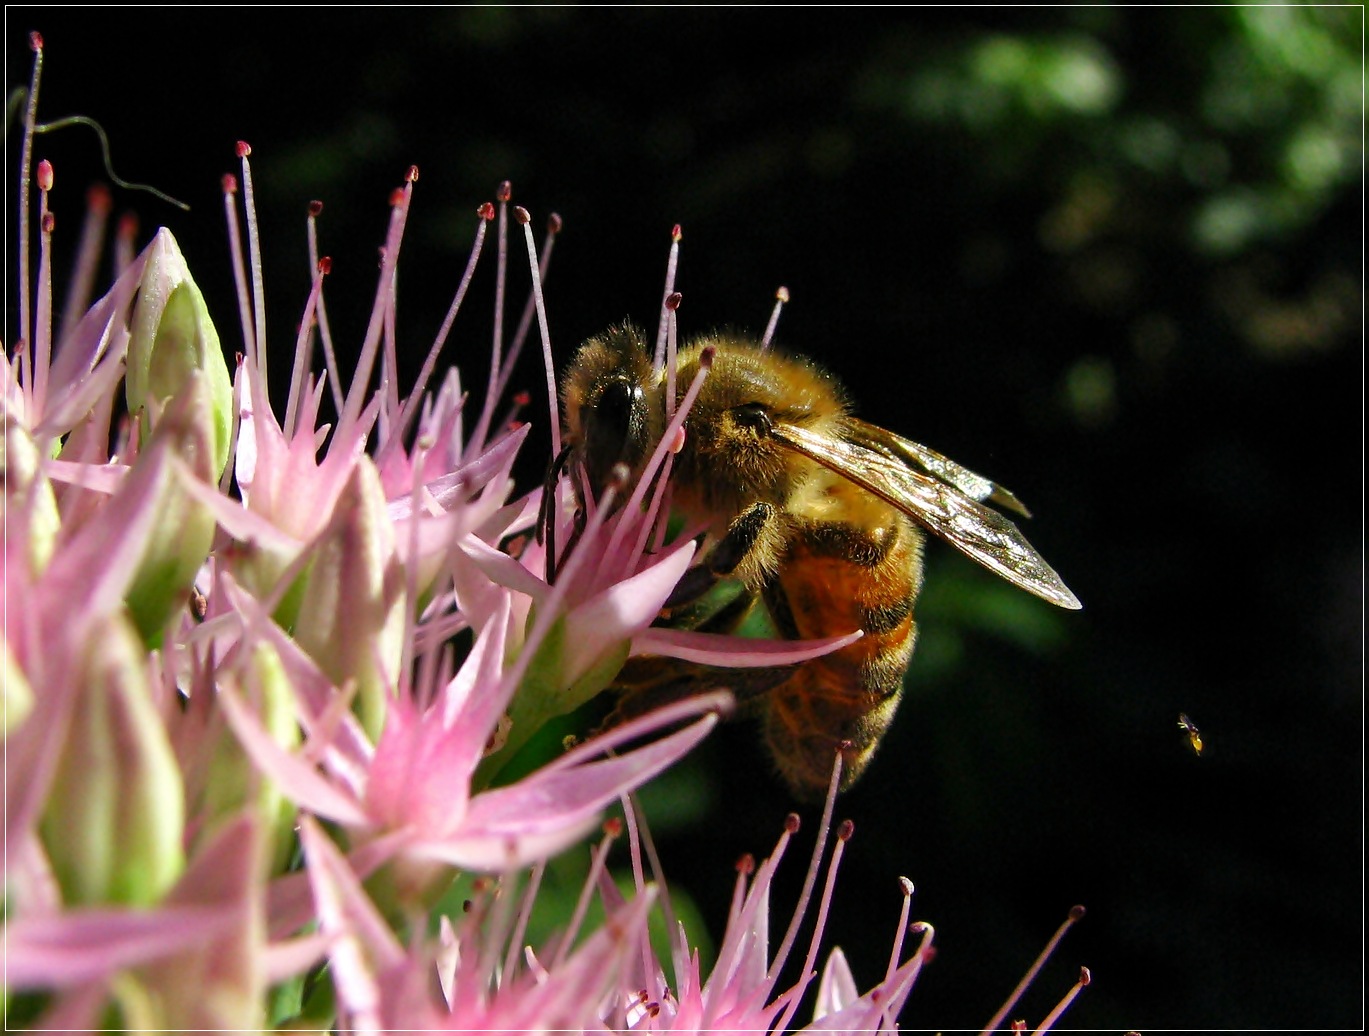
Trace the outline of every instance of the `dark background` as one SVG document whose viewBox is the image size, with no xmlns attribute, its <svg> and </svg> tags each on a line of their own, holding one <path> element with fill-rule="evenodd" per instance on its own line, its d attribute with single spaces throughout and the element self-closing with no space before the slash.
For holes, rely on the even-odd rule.
<svg viewBox="0 0 1369 1036">
<path fill-rule="evenodd" d="M 864 415 L 1007 483 L 1035 510 L 1026 532 L 1086 604 L 1082 613 L 1057 612 L 933 544 L 920 612 L 923 632 L 900 718 L 867 776 L 837 807 L 856 822 L 828 926 L 866 988 L 882 974 L 898 912 L 897 875 L 915 881 L 914 915 L 936 924 L 940 954 L 915 988 L 902 1022 L 912 1030 L 983 1025 L 1073 902 L 1090 910 L 1014 1014 L 1038 1022 L 1085 963 L 1096 979 L 1065 1020 L 1084 1030 L 1358 1028 L 1363 1018 L 1363 465 L 1361 9 L 1266 8 L 790 11 L 522 9 L 344 11 L 7 9 L 7 83 L 27 82 L 29 29 L 47 38 L 41 117 L 86 113 L 108 129 L 116 172 L 191 202 L 187 215 L 144 195 L 116 190 L 116 205 L 175 231 L 230 350 L 239 348 L 219 189 L 239 138 L 252 143 L 274 350 L 284 355 L 307 290 L 304 206 L 320 197 L 333 331 L 344 349 L 363 335 L 390 192 L 411 162 L 421 167 L 401 265 L 399 336 L 420 357 L 433 336 L 466 260 L 476 208 L 507 177 L 539 228 L 553 209 L 565 218 L 546 290 L 553 346 L 563 362 L 578 341 L 627 315 L 654 328 L 672 223 L 683 224 L 681 327 L 763 329 L 778 284 L 793 292 L 778 338 L 841 372 Z M 733 728 L 646 798 L 668 874 L 720 928 L 738 854 L 767 852 L 790 805 L 746 728 Z M 57 163 L 58 250 L 74 241 L 86 184 L 100 176 L 98 144 L 87 130 L 41 136 L 35 154 Z M 489 256 L 446 352 L 478 396 L 488 363 Z M 781 918 L 801 877 L 805 842 L 796 844 L 773 907 Z M 515 378 L 545 414 L 535 349 Z M 1175 723 L 1183 710 L 1202 728 L 1207 751 L 1197 758 Z M 514 241 L 514 316 L 526 289 L 521 243 Z M 530 480 L 543 462 L 546 435 L 529 445 Z M 6 178 L 18 167 L 17 133 L 9 131 Z M 7 339 L 15 327 L 12 276 L 7 278 Z"/>
</svg>

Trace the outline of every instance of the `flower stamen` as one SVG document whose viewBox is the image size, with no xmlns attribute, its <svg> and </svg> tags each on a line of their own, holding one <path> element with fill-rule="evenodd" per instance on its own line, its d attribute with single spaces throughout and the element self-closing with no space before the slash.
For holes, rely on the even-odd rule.
<svg viewBox="0 0 1369 1036">
<path fill-rule="evenodd" d="M 665 358 L 668 318 L 669 299 L 675 294 L 674 285 L 679 255 L 679 246 L 682 236 L 682 227 L 678 223 L 673 225 L 671 233 L 672 244 L 669 252 L 666 276 L 658 325 L 657 339 L 653 361 L 653 371 L 660 372 L 665 366 Z"/>
<path fill-rule="evenodd" d="M 236 150 L 241 163 L 244 206 L 248 233 L 248 244 L 252 282 L 252 311 L 254 315 L 254 339 L 257 351 L 256 360 L 260 368 L 260 374 L 264 395 L 268 397 L 268 375 L 264 352 L 266 339 L 265 326 L 263 271 L 257 215 L 255 209 L 253 185 L 249 160 L 251 148 L 247 142 L 239 140 Z"/>
<path fill-rule="evenodd" d="M 838 750 L 834 755 L 834 766 L 825 801 L 813 852 L 795 912 L 778 951 L 767 973 L 767 980 L 773 982 L 782 968 L 793 945 L 815 883 L 830 826 L 843 763 L 842 753 Z"/>
<path fill-rule="evenodd" d="M 999 1025 L 1040 971 L 1068 930 L 1085 915 L 1085 908 L 1081 905 L 1076 905 L 1070 909 L 1066 919 L 1057 929 L 1033 963 L 999 1010 L 981 1032 L 981 1036 L 986 1036 Z"/>
<path fill-rule="evenodd" d="M 836 843 L 829 861 L 823 893 L 819 904 L 818 913 L 798 982 L 786 994 L 790 999 L 776 1028 L 777 1033 L 785 1031 L 797 1009 L 803 993 L 816 973 L 814 969 L 821 938 L 829 912 L 838 868 L 846 844 L 854 833 L 854 823 L 848 819 L 842 821 L 836 832 Z"/>
<path fill-rule="evenodd" d="M 513 340 L 503 364 L 493 398 L 502 398 L 528 335 L 536 306 L 536 294 L 530 291 Z M 542 249 L 538 259 L 537 270 L 538 280 L 544 284 L 546 279 L 553 246 L 563 226 L 563 219 L 556 213 L 551 213 L 548 218 Z"/>
<path fill-rule="evenodd" d="M 769 349 L 778 321 L 782 308 L 790 299 L 789 290 L 784 286 L 780 286 L 776 292 L 776 300 L 768 323 L 760 343 L 763 349 Z"/>
<path fill-rule="evenodd" d="M 1077 981 L 1040 1024 L 1035 1031 L 1036 1036 L 1048 1032 L 1059 1019 L 1077 996 L 1091 981 L 1091 973 L 1087 967 L 1081 967 Z"/>
</svg>

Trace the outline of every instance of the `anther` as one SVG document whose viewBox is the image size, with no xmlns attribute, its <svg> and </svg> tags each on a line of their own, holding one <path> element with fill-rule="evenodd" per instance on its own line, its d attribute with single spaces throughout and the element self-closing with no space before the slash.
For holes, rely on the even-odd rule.
<svg viewBox="0 0 1369 1036">
<path fill-rule="evenodd" d="M 477 210 L 478 216 L 487 221 L 493 220 L 495 213 L 495 208 L 493 203 L 487 201 L 481 204 Z"/>
<path fill-rule="evenodd" d="M 510 180 L 504 180 L 497 187 L 496 194 L 497 199 L 501 202 L 507 202 L 511 199 L 512 193 L 512 185 Z"/>
<path fill-rule="evenodd" d="M 515 217 L 521 225 L 526 225 L 530 223 L 531 217 L 527 209 L 521 206 L 516 206 L 514 210 Z"/>
<path fill-rule="evenodd" d="M 323 210 L 324 206 L 322 200 L 313 200 L 309 202 L 308 211 L 310 217 L 317 218 Z"/>
<path fill-rule="evenodd" d="M 237 158 L 241 159 L 249 156 L 252 151 L 250 144 L 245 141 L 239 140 L 235 146 L 235 153 Z"/>
</svg>

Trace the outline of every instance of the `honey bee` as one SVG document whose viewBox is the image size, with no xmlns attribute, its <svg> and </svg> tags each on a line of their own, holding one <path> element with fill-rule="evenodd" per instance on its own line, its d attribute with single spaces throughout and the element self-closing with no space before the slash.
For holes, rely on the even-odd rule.
<svg viewBox="0 0 1369 1036">
<path fill-rule="evenodd" d="M 716 335 L 692 343 L 679 352 L 675 387 L 677 405 L 703 363 L 711 367 L 686 421 L 686 434 L 670 475 L 671 507 L 692 528 L 706 526 L 698 565 L 685 574 L 660 621 L 717 631 L 731 630 L 759 604 L 780 636 L 791 639 L 819 638 L 863 630 L 863 638 L 803 665 L 759 671 L 711 669 L 669 659 L 633 658 L 620 676 L 615 721 L 638 714 L 668 699 L 719 685 L 733 689 L 743 710 L 759 717 L 770 756 L 793 792 L 803 799 L 819 798 L 828 786 L 836 751 L 843 753 L 843 790 L 864 772 L 894 716 L 917 635 L 913 608 L 922 582 L 923 530 L 930 532 L 1015 585 L 1064 608 L 1079 609 L 1079 601 L 1009 520 L 987 504 L 1029 514 L 1013 494 L 939 454 L 853 416 L 838 380 L 807 359 L 781 354 L 740 336 Z M 567 460 L 597 498 L 618 464 L 639 478 L 666 426 L 667 375 L 652 366 L 641 330 L 627 323 L 582 345 L 561 384 Z M 740 589 L 723 605 L 702 605 L 720 581 Z"/>
</svg>

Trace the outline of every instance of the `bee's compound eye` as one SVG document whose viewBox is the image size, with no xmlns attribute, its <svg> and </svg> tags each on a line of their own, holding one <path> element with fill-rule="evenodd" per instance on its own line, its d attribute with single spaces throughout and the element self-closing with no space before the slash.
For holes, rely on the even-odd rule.
<svg viewBox="0 0 1369 1036">
<path fill-rule="evenodd" d="M 769 433 L 772 427 L 772 420 L 768 410 L 762 403 L 746 403 L 733 408 L 733 416 L 737 423 L 754 431 L 759 435 L 764 435 Z"/>
<path fill-rule="evenodd" d="M 639 405 L 642 394 L 641 389 L 625 380 L 614 380 L 604 387 L 595 407 L 595 419 L 603 424 L 605 428 L 612 429 L 625 439 L 628 435 L 633 418 L 635 407 Z"/>
</svg>

